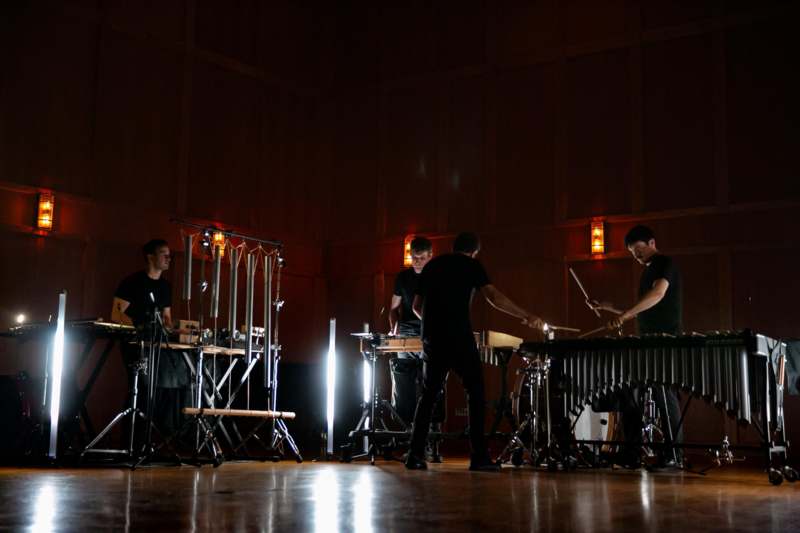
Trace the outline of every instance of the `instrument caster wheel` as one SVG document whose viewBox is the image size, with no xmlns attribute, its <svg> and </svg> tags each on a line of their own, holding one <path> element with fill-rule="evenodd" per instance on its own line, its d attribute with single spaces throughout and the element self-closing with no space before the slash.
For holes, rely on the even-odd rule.
<svg viewBox="0 0 800 533">
<path fill-rule="evenodd" d="M 784 477 L 778 470 L 774 468 L 770 468 L 768 472 L 769 481 L 772 485 L 776 486 L 780 485 L 783 481 Z"/>
<path fill-rule="evenodd" d="M 783 476 L 786 481 L 792 483 L 796 482 L 799 478 L 798 471 L 793 468 L 789 466 L 783 466 Z"/>
</svg>

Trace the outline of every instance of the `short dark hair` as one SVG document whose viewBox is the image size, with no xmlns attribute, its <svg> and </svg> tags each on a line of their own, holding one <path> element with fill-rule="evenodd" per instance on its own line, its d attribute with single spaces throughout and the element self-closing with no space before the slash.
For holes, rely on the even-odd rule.
<svg viewBox="0 0 800 533">
<path fill-rule="evenodd" d="M 142 248 L 142 253 L 145 260 L 147 260 L 148 255 L 155 255 L 158 249 L 164 246 L 168 246 L 168 242 L 163 239 L 152 239 L 145 244 Z"/>
<path fill-rule="evenodd" d="M 456 237 L 453 243 L 453 252 L 470 254 L 480 250 L 480 241 L 477 234 L 470 232 L 463 232 Z"/>
<path fill-rule="evenodd" d="M 648 243 L 651 239 L 655 239 L 655 234 L 650 228 L 643 225 L 637 225 L 628 232 L 625 237 L 625 247 L 627 248 L 640 241 L 646 243 Z"/>
<path fill-rule="evenodd" d="M 429 252 L 432 251 L 432 242 L 428 238 L 421 236 L 415 236 L 410 244 L 410 248 L 412 252 L 417 253 Z"/>
</svg>

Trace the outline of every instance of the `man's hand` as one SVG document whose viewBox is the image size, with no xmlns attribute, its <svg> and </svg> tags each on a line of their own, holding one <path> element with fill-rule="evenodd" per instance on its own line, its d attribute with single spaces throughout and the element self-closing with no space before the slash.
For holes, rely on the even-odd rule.
<svg viewBox="0 0 800 533">
<path fill-rule="evenodd" d="M 621 314 L 615 318 L 609 321 L 607 325 L 608 329 L 621 329 L 626 321 L 632 317 L 625 313 Z"/>
<path fill-rule="evenodd" d="M 539 317 L 535 315 L 529 315 L 522 319 L 522 324 L 527 326 L 533 329 L 543 330 L 544 325 L 544 321 Z"/>
</svg>

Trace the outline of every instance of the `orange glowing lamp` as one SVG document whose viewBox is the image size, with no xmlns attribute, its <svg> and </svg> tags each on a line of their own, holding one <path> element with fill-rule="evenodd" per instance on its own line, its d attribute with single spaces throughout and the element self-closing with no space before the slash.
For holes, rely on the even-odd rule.
<svg viewBox="0 0 800 533">
<path fill-rule="evenodd" d="M 224 257 L 225 251 L 225 235 L 221 232 L 214 232 L 212 238 L 212 246 L 217 249 L 220 257 Z"/>
<path fill-rule="evenodd" d="M 403 267 L 411 267 L 412 265 L 411 243 L 415 235 L 409 235 L 404 238 L 403 257 Z"/>
<path fill-rule="evenodd" d="M 50 232 L 53 228 L 54 206 L 54 195 L 49 192 L 43 192 L 39 194 L 36 225 L 37 229 L 43 232 Z"/>
<path fill-rule="evenodd" d="M 591 223 L 591 230 L 590 234 L 591 240 L 591 251 L 592 255 L 605 254 L 604 224 L 603 220 L 593 220 Z"/>
</svg>

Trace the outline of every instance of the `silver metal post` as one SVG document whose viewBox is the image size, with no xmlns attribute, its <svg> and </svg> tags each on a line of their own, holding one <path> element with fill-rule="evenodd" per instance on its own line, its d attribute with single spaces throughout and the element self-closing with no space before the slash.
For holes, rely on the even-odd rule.
<svg viewBox="0 0 800 533">
<path fill-rule="evenodd" d="M 228 313 L 228 327 L 230 338 L 231 348 L 233 341 L 233 335 L 237 328 L 236 324 L 237 320 L 237 309 L 238 265 L 239 251 L 236 247 L 231 247 L 230 260 L 231 267 L 230 276 L 229 306 Z"/>
<path fill-rule="evenodd" d="M 192 256 L 192 245 L 193 235 L 184 235 L 184 260 L 185 264 L 182 296 L 183 300 L 189 302 L 191 298 Z"/>
<path fill-rule="evenodd" d="M 217 319 L 219 315 L 219 295 L 220 283 L 221 261 L 221 254 L 219 248 L 215 248 L 214 255 L 214 261 L 212 275 L 211 300 L 211 312 L 210 314 L 211 318 Z"/>
<path fill-rule="evenodd" d="M 272 310 L 273 304 L 272 293 L 273 257 L 271 254 L 267 254 L 264 259 L 264 337 L 263 342 L 265 370 L 264 377 L 264 386 L 268 391 L 271 387 L 272 377 Z M 270 410 L 275 406 L 269 406 Z"/>
<path fill-rule="evenodd" d="M 245 358 L 248 366 L 250 365 L 252 357 L 252 342 L 253 320 L 254 284 L 256 266 L 254 253 L 247 254 L 246 289 L 245 342 Z M 248 376 L 246 397 L 248 410 L 250 407 L 250 382 Z"/>
</svg>

